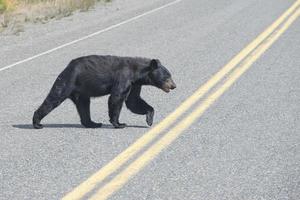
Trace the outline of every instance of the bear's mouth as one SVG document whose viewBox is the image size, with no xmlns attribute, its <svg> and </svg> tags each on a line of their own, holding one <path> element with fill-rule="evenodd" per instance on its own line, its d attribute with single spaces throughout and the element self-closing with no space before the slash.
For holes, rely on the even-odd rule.
<svg viewBox="0 0 300 200">
<path fill-rule="evenodd" d="M 163 86 L 162 90 L 167 93 L 169 93 L 171 89 L 169 88 L 164 88 Z"/>
</svg>

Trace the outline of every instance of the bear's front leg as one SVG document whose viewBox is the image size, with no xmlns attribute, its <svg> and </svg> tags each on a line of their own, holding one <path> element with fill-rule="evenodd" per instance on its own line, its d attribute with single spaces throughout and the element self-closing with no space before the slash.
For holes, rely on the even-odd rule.
<svg viewBox="0 0 300 200">
<path fill-rule="evenodd" d="M 139 85 L 134 85 L 131 90 L 130 93 L 125 102 L 128 109 L 133 112 L 133 113 L 142 115 L 146 115 L 146 121 L 149 126 L 151 126 L 153 123 L 154 110 L 152 106 L 151 106 L 143 100 L 140 96 L 141 90 L 141 86 Z"/>
<path fill-rule="evenodd" d="M 123 128 L 127 125 L 125 123 L 121 123 L 119 122 L 119 118 L 123 103 L 125 99 L 125 98 L 121 97 L 123 96 L 117 95 L 111 95 L 109 98 L 108 103 L 109 109 L 109 113 L 110 123 L 116 128 Z"/>
<path fill-rule="evenodd" d="M 124 102 L 127 96 L 128 96 L 131 89 L 131 85 L 129 80 L 122 81 L 122 79 L 120 79 L 120 81 L 114 85 L 114 86 L 112 89 L 111 94 L 108 101 L 109 111 L 109 116 L 111 124 L 116 128 L 122 128 L 126 127 L 126 124 L 124 123 L 120 123 L 119 120 L 120 113 Z"/>
</svg>

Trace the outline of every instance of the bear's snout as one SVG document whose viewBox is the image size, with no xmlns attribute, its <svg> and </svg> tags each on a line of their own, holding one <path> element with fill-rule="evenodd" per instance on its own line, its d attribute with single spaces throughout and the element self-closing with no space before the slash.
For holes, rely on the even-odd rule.
<svg viewBox="0 0 300 200">
<path fill-rule="evenodd" d="M 173 81 L 173 84 L 171 84 L 170 89 L 172 90 L 176 88 L 176 85 Z"/>
<path fill-rule="evenodd" d="M 172 90 L 176 88 L 176 85 L 174 81 L 170 78 L 166 80 L 163 85 L 162 90 L 168 93 L 168 91 L 169 93 L 171 89 Z"/>
</svg>

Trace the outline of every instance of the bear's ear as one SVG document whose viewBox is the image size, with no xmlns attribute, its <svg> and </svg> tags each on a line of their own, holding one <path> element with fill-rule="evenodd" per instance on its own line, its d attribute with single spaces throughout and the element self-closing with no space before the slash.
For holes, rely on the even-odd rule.
<svg viewBox="0 0 300 200">
<path fill-rule="evenodd" d="M 158 68 L 158 61 L 156 59 L 153 59 L 150 61 L 150 65 L 146 67 L 145 67 L 140 71 L 140 75 L 143 76 L 147 75 L 153 71 Z"/>
<path fill-rule="evenodd" d="M 154 70 L 158 68 L 158 61 L 156 59 L 152 59 L 150 63 L 150 66 L 151 70 Z"/>
</svg>

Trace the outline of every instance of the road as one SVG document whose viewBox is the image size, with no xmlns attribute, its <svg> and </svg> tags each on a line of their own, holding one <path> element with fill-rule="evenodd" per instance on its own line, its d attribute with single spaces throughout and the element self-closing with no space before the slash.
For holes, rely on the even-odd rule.
<svg viewBox="0 0 300 200">
<path fill-rule="evenodd" d="M 123 1 L 104 8 L 97 8 L 93 11 L 76 15 L 43 25 L 28 26 L 27 31 L 18 36 L 1 36 L 0 41 L 0 134 L 0 199 L 123 199 L 193 199 L 259 199 L 263 200 L 284 199 L 295 200 L 300 199 L 300 57 L 300 20 L 296 15 L 300 8 L 300 1 L 288 0 L 200 0 L 153 0 L 145 2 L 134 0 Z M 145 117 L 133 114 L 123 106 L 120 121 L 130 125 L 124 129 L 113 129 L 109 124 L 107 110 L 107 97 L 92 99 L 92 119 L 105 123 L 104 127 L 99 129 L 86 129 L 81 126 L 74 106 L 70 101 L 66 101 L 43 120 L 44 129 L 36 130 L 31 127 L 32 112 L 42 103 L 55 79 L 72 58 L 91 54 L 109 54 L 125 56 L 139 56 L 157 58 L 170 70 L 177 85 L 176 89 L 167 94 L 155 87 L 143 87 L 142 96 L 156 110 L 153 128 L 146 127 Z M 231 67 L 227 74 L 217 74 Z M 96 32 L 89 38 L 79 39 Z M 271 26 L 274 21 L 278 26 Z"/>
</svg>

